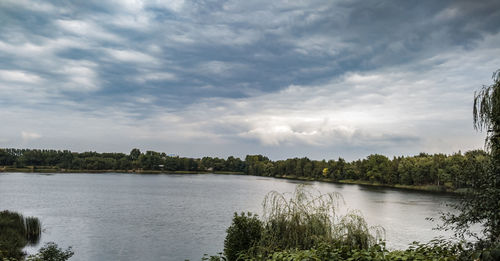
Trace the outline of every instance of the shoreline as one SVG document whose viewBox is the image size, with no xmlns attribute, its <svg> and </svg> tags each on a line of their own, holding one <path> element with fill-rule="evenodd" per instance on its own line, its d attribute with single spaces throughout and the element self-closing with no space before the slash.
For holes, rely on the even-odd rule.
<svg viewBox="0 0 500 261">
<path fill-rule="evenodd" d="M 287 179 L 291 180 L 308 181 L 313 181 L 329 183 L 338 184 L 346 184 L 366 186 L 384 188 L 390 188 L 402 190 L 426 192 L 437 193 L 458 194 L 462 194 L 464 191 L 453 189 L 447 189 L 443 187 L 439 187 L 436 185 L 404 185 L 398 184 L 390 185 L 392 184 L 373 183 L 368 181 L 358 180 L 348 180 L 350 179 L 342 180 L 335 180 L 326 178 L 318 179 L 307 178 L 303 177 L 299 177 L 291 175 L 286 175 L 284 176 L 278 176 L 272 178 Z"/>
<path fill-rule="evenodd" d="M 183 174 L 206 174 L 229 175 L 247 175 L 242 172 L 218 171 L 176 171 L 154 170 L 73 170 L 50 168 L 35 168 L 31 167 L 27 168 L 20 168 L 4 167 L 0 169 L 0 173 L 4 172 L 9 173 L 89 173 L 93 174 L 106 173 L 117 173 L 140 174 L 164 174 L 168 175 Z M 346 184 L 367 186 L 385 188 L 389 188 L 412 191 L 416 191 L 438 193 L 460 194 L 464 191 L 448 189 L 442 186 L 430 185 L 410 185 L 373 183 L 368 181 L 356 180 L 335 180 L 326 178 L 316 179 L 304 177 L 299 177 L 291 175 L 284 175 L 282 176 L 255 176 L 258 177 L 267 177 L 281 179 L 305 181 L 313 181 L 337 184 Z"/>
<path fill-rule="evenodd" d="M 73 169 L 67 169 L 45 168 L 19 168 L 5 167 L 0 169 L 0 173 L 56 173 L 87 173 L 94 174 L 117 173 L 140 174 L 210 174 L 233 175 L 246 175 L 242 172 L 218 171 L 178 171 L 156 170 L 137 170 L 139 169 L 131 170 L 91 170 L 81 169 L 77 170 Z"/>
</svg>

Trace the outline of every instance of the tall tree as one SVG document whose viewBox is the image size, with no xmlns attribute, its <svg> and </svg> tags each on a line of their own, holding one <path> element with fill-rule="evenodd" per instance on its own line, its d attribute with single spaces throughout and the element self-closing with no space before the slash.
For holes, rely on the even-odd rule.
<svg viewBox="0 0 500 261">
<path fill-rule="evenodd" d="M 482 166 L 481 175 L 476 176 L 471 190 L 465 196 L 461 202 L 455 207 L 459 210 L 459 214 L 449 214 L 443 217 L 445 222 L 443 226 L 453 228 L 459 235 L 470 234 L 470 229 L 471 225 L 479 223 L 483 225 L 483 233 L 485 234 L 487 242 L 500 242 L 500 69 L 493 74 L 493 84 L 488 86 L 483 86 L 481 90 L 474 95 L 473 118 L 474 126 L 476 130 L 481 131 L 485 130 L 487 133 L 485 142 L 487 150 L 490 154 L 490 161 Z"/>
</svg>

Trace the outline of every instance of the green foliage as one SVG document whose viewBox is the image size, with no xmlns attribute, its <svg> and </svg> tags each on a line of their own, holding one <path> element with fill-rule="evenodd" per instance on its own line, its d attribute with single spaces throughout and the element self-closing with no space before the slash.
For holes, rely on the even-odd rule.
<svg viewBox="0 0 500 261">
<path fill-rule="evenodd" d="M 235 215 L 232 224 L 229 228 L 225 243 L 225 254 L 228 260 L 242 260 L 253 259 L 260 260 L 276 252 L 298 249 L 305 250 L 324 244 L 352 249 L 368 249 L 382 239 L 382 228 L 370 228 L 358 212 L 352 212 L 344 216 L 337 215 L 337 209 L 342 198 L 338 193 L 321 194 L 308 189 L 303 185 L 299 185 L 292 195 L 278 193 L 274 191 L 268 193 L 263 202 L 264 212 L 263 221 L 259 221 L 255 215 Z"/>
<path fill-rule="evenodd" d="M 478 92 L 474 95 L 473 118 L 474 125 L 477 130 L 486 130 L 487 134 L 486 141 L 487 147 L 491 149 L 493 156 L 499 156 L 500 150 L 500 70 L 497 70 L 492 76 L 494 83 L 489 86 L 485 86 Z"/>
<path fill-rule="evenodd" d="M 500 260 L 500 243 L 496 243 L 496 245 L 491 245 L 487 248 L 481 249 L 478 250 L 473 252 L 471 256 L 476 259 L 479 259 L 485 261 L 496 261 Z"/>
<path fill-rule="evenodd" d="M 227 235 L 224 242 L 224 253 L 229 261 L 237 260 L 242 251 L 246 251 L 251 248 L 255 246 L 261 239 L 263 227 L 263 223 L 259 220 L 257 215 L 252 215 L 250 212 L 246 214 L 242 212 L 240 216 L 235 212 L 231 226 L 227 230 Z"/>
<path fill-rule="evenodd" d="M 209 255 L 205 254 L 201 259 L 203 261 L 225 261 L 229 260 L 224 256 L 223 257 L 223 253 L 219 253 L 218 255 Z M 187 259 L 186 261 L 188 261 Z"/>
<path fill-rule="evenodd" d="M 202 159 L 198 159 L 174 156 L 169 156 L 165 153 L 150 151 L 143 153 L 138 149 L 132 149 L 129 155 L 122 153 L 107 153 L 87 152 L 79 153 L 67 151 L 28 149 L 0 149 L 0 166 L 9 166 L 17 168 L 22 168 L 27 167 L 52 169 L 106 171 L 112 170 L 121 171 L 131 170 L 178 171 L 214 171 L 243 172 L 245 169 L 245 163 L 240 158 L 236 158 L 231 156 L 226 159 L 206 157 Z"/>
<path fill-rule="evenodd" d="M 0 149 L 0 166 L 28 167 L 30 171 L 38 169 L 56 170 L 60 169 L 78 171 L 154 171 L 179 172 L 183 171 L 196 172 L 214 171 L 219 172 L 242 172 L 248 175 L 282 177 L 292 177 L 313 180 L 326 180 L 333 181 L 352 180 L 362 183 L 377 184 L 417 186 L 421 188 L 431 187 L 439 191 L 471 188 L 476 178 L 484 174 L 477 172 L 477 168 L 467 168 L 468 165 L 482 164 L 483 158 L 470 156 L 477 154 L 487 154 L 483 151 L 471 151 L 464 154 L 459 152 L 452 155 L 437 154 L 431 155 L 423 153 L 410 157 L 395 157 L 391 160 L 385 156 L 376 154 L 370 155 L 365 159 L 349 162 L 343 159 L 324 161 L 311 160 L 306 157 L 274 161 L 262 155 L 247 155 L 245 161 L 231 156 L 226 159 L 220 158 L 205 157 L 198 159 L 174 156 L 170 156 L 165 153 L 150 151 L 143 153 L 138 149 L 133 149 L 128 155 L 121 153 L 105 153 L 89 152 L 77 153 L 68 151 L 16 149 Z"/>
<path fill-rule="evenodd" d="M 339 247 L 323 244 L 308 250 L 288 250 L 274 253 L 268 256 L 266 260 L 280 261 L 303 260 L 370 260 L 376 261 L 403 260 L 459 260 L 459 252 L 460 248 L 456 245 L 449 244 L 444 242 L 432 242 L 428 244 L 423 244 L 415 243 L 406 250 L 398 251 L 390 251 L 386 249 L 384 244 L 378 244 L 366 249 L 352 249 L 348 247 Z"/>
<path fill-rule="evenodd" d="M 20 259 L 26 254 L 21 250 L 27 245 L 33 245 L 37 244 L 41 236 L 41 225 L 39 219 L 32 217 L 24 217 L 18 213 L 5 210 L 5 211 L 0 212 L 0 258 L 9 258 Z"/>
<path fill-rule="evenodd" d="M 53 242 L 48 242 L 39 250 L 37 254 L 28 256 L 26 260 L 29 261 L 65 261 L 72 257 L 74 254 L 71 247 L 69 247 L 65 250 L 59 248 L 57 244 Z"/>
<path fill-rule="evenodd" d="M 263 204 L 266 223 L 266 240 L 272 245 L 279 249 L 285 249 L 298 247 L 305 248 L 309 248 L 319 241 L 326 241 L 332 239 L 333 235 L 332 225 L 333 225 L 332 219 L 335 214 L 338 200 L 341 195 L 332 193 L 317 196 L 313 195 L 311 191 L 307 191 L 303 185 L 299 185 L 293 194 L 288 199 L 286 194 L 282 194 L 275 191 L 268 193 L 265 198 Z"/>
<path fill-rule="evenodd" d="M 469 178 L 471 181 L 470 186 L 460 203 L 455 206 L 459 213 L 448 213 L 442 216 L 444 223 L 442 228 L 449 229 L 453 229 L 458 236 L 471 235 L 470 227 L 475 224 L 481 224 L 483 228 L 483 235 L 486 237 L 480 241 L 492 245 L 500 243 L 500 69 L 493 74 L 494 83 L 489 86 L 484 86 L 474 97 L 473 117 L 474 125 L 477 130 L 487 130 L 486 146 L 489 150 L 490 154 L 485 157 L 478 155 L 472 155 L 473 158 L 482 160 L 468 161 L 463 169 L 473 173 L 480 173 L 475 177 Z"/>
<path fill-rule="evenodd" d="M 338 207 L 343 201 L 342 195 L 335 193 L 322 194 L 318 191 L 309 190 L 305 185 L 298 185 L 294 193 L 289 196 L 286 194 L 281 194 L 274 191 L 269 193 L 265 198 L 263 205 L 264 209 L 265 227 L 263 241 L 263 245 L 272 249 L 308 249 L 320 243 L 325 243 L 345 245 L 354 248 L 366 248 L 373 244 L 383 236 L 379 228 L 369 228 L 367 224 L 359 212 L 351 212 L 344 216 L 338 215 Z M 376 232 L 373 236 L 371 232 Z"/>
<path fill-rule="evenodd" d="M 342 159 L 325 161 L 316 161 L 305 158 L 296 158 L 276 161 L 274 162 L 260 155 L 247 156 L 245 163 L 245 172 L 250 175 L 282 177 L 301 178 L 311 180 L 320 180 L 341 181 L 350 180 L 368 184 L 416 186 L 423 188 L 431 188 L 436 191 L 453 190 L 471 188 L 473 183 L 484 174 L 480 169 L 471 166 L 484 164 L 486 152 L 479 150 L 463 153 L 458 152 L 452 155 L 437 154 L 431 155 L 423 153 L 410 157 L 394 157 L 392 160 L 382 155 L 370 155 L 365 159 L 349 162 Z"/>
<path fill-rule="evenodd" d="M 367 248 L 354 248 L 344 245 L 321 243 L 309 249 L 289 249 L 279 250 L 262 255 L 252 256 L 248 255 L 242 256 L 240 260 L 260 261 L 260 260 L 283 261 L 321 261 L 325 260 L 354 261 L 392 261 L 413 260 L 417 261 L 432 260 L 452 261 L 479 260 L 488 261 L 499 260 L 500 254 L 500 248 L 492 248 L 475 251 L 464 248 L 463 244 L 450 242 L 442 239 L 436 239 L 424 244 L 414 242 L 405 250 L 388 250 L 383 242 L 371 246 Z M 212 256 L 211 259 L 206 258 L 202 260 L 220 261 L 225 260 L 224 256 Z"/>
</svg>

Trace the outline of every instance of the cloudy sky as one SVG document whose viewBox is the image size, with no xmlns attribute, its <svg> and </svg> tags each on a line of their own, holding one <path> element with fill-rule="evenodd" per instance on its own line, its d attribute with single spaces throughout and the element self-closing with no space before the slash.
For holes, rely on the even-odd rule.
<svg viewBox="0 0 500 261">
<path fill-rule="evenodd" d="M 491 74 L 500 67 L 500 1 L 366 1 L 360 0 L 308 1 L 142 1 L 138 0 L 94 1 L 52 1 L 0 0 L 0 147 L 69 149 L 75 151 L 128 152 L 134 147 L 194 157 L 264 154 L 274 159 L 307 156 L 314 159 L 343 157 L 350 160 L 377 153 L 389 156 L 440 152 L 447 153 L 482 148 L 484 135 L 473 130 L 471 109 L 474 90 L 492 82 Z"/>
</svg>

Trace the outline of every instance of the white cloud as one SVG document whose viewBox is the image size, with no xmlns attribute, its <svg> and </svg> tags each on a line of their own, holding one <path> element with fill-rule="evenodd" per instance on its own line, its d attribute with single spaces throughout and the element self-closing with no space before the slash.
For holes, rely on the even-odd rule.
<svg viewBox="0 0 500 261">
<path fill-rule="evenodd" d="M 58 20 L 54 23 L 68 33 L 77 35 L 81 38 L 85 39 L 92 38 L 96 40 L 101 40 L 115 42 L 125 41 L 121 37 L 115 34 L 109 32 L 105 30 L 100 26 L 91 21 L 75 20 Z"/>
<path fill-rule="evenodd" d="M 235 72 L 243 70 L 247 68 L 247 65 L 246 65 L 239 63 L 230 62 L 216 61 L 211 61 L 207 62 L 204 62 L 198 65 L 196 69 L 197 72 L 204 74 L 211 75 L 215 75 L 219 77 L 230 77 Z"/>
<path fill-rule="evenodd" d="M 4 1 L 0 2 L 0 7 L 5 6 L 14 6 L 38 12 L 44 12 L 49 13 L 60 12 L 64 9 L 53 6 L 49 3 L 37 1 L 21 0 L 2 0 Z"/>
<path fill-rule="evenodd" d="M 164 1 L 158 0 L 154 0 L 152 1 L 148 1 L 147 0 L 146 5 L 159 8 L 164 8 L 177 12 L 181 11 L 184 6 L 185 2 L 184 0 L 176 0 Z"/>
<path fill-rule="evenodd" d="M 95 63 L 86 61 L 67 61 L 66 65 L 57 72 L 66 80 L 60 83 L 59 84 L 63 90 L 70 91 L 94 91 L 99 89 L 98 76 L 94 69 L 98 66 Z"/>
<path fill-rule="evenodd" d="M 123 62 L 138 63 L 157 64 L 159 63 L 158 59 L 155 58 L 145 53 L 133 50 L 108 49 L 107 51 L 110 55 L 110 56 L 119 61 Z"/>
<path fill-rule="evenodd" d="M 28 142 L 29 141 L 38 139 L 42 137 L 40 134 L 34 132 L 22 131 L 21 134 L 22 138 L 24 142 Z"/>
<path fill-rule="evenodd" d="M 35 84 L 41 82 L 42 78 L 38 75 L 23 71 L 15 70 L 0 70 L 0 81 L 18 82 Z"/>
<path fill-rule="evenodd" d="M 323 35 L 317 35 L 298 39 L 294 39 L 288 43 L 296 46 L 294 50 L 299 53 L 305 55 L 328 55 L 333 56 L 338 54 L 339 52 L 347 47 L 347 44 L 339 42 L 339 36 Z"/>
<path fill-rule="evenodd" d="M 143 82 L 152 81 L 172 81 L 177 80 L 177 76 L 173 73 L 167 72 L 146 72 L 140 74 L 136 77 L 136 81 L 143 83 Z"/>
</svg>

